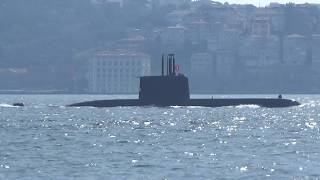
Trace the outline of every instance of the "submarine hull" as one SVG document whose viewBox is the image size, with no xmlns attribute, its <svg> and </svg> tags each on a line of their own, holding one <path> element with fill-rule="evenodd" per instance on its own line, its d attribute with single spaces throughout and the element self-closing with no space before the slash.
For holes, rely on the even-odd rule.
<svg viewBox="0 0 320 180">
<path fill-rule="evenodd" d="M 68 106 L 77 107 L 85 106 L 98 107 L 109 107 L 126 106 L 142 106 L 141 102 L 139 100 L 135 99 L 119 99 L 115 100 L 102 100 L 90 101 L 78 103 L 72 104 Z"/>
<path fill-rule="evenodd" d="M 288 99 L 264 98 L 243 98 L 235 99 L 229 98 L 231 99 L 191 99 L 187 101 L 179 103 L 156 103 L 158 104 L 144 102 L 137 99 L 130 99 L 108 100 L 103 100 L 91 101 L 73 104 L 68 106 L 77 107 L 85 106 L 98 107 L 108 107 L 129 106 L 185 106 L 192 106 L 215 107 L 233 106 L 246 105 L 257 105 L 261 107 L 274 108 L 286 107 L 297 106 L 301 104 L 296 101 Z"/>
<path fill-rule="evenodd" d="M 297 106 L 301 104 L 296 101 L 288 99 L 264 98 L 242 98 L 240 99 L 192 99 L 188 102 L 188 106 L 195 106 L 214 107 L 232 106 L 247 105 L 257 105 L 261 107 L 275 108 L 280 107 L 286 107 Z"/>
</svg>

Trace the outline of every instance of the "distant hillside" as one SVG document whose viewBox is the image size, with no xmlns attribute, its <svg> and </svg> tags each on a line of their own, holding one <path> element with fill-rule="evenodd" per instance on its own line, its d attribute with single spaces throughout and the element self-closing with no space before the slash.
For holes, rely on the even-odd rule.
<svg viewBox="0 0 320 180">
<path fill-rule="evenodd" d="M 2 0 L 0 3 L 0 20 L 1 24 L 0 33 L 0 68 L 30 68 L 31 70 L 40 69 L 54 69 L 52 76 L 58 77 L 66 72 L 70 71 L 73 61 L 74 55 L 83 51 L 97 47 L 102 47 L 109 42 L 125 37 L 125 27 L 136 26 L 143 26 L 141 21 L 146 22 L 144 17 L 149 17 L 147 9 L 142 6 L 146 2 L 140 1 L 133 1 L 123 8 L 106 5 L 95 4 L 88 0 L 56 0 L 52 1 L 36 0 L 19 1 L 11 0 Z M 45 82 L 50 73 L 41 76 L 42 71 L 38 71 L 39 76 L 44 78 L 39 85 L 40 87 L 55 84 L 59 87 L 59 82 Z M 69 77 L 61 77 L 61 81 L 70 81 Z"/>
</svg>

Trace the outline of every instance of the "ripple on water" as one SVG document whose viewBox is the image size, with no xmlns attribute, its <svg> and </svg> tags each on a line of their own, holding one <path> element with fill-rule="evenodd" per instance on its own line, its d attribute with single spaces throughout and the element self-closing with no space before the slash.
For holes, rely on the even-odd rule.
<svg viewBox="0 0 320 180">
<path fill-rule="evenodd" d="M 235 179 L 239 178 L 250 179 L 258 179 L 265 177 L 284 179 L 302 179 L 306 177 L 315 178 L 320 176 L 319 170 L 320 150 L 319 118 L 320 96 L 305 96 L 293 97 L 304 103 L 299 107 L 275 109 L 252 106 L 245 106 L 218 108 L 184 107 L 173 107 L 165 108 L 149 107 L 145 108 L 133 107 L 99 108 L 70 108 L 63 106 L 88 96 L 58 96 L 44 98 L 37 96 L 28 96 L 25 101 L 33 106 L 22 108 L 14 108 L 0 107 L 0 170 L 0 177 L 4 179 L 16 179 L 13 177 L 29 177 L 33 179 L 46 179 L 52 177 L 59 179 L 72 179 L 76 177 L 87 179 L 102 179 L 106 177 L 117 179 L 194 179 L 201 177 L 206 180 L 214 177 L 218 179 Z M 14 102 L 14 96 L 7 98 L 4 102 Z"/>
</svg>

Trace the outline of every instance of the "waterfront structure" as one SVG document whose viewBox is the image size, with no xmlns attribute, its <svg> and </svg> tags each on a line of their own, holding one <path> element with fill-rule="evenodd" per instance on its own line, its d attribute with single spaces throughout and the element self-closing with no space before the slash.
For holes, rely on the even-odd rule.
<svg viewBox="0 0 320 180">
<path fill-rule="evenodd" d="M 137 93 L 139 89 L 139 77 L 144 76 L 150 75 L 151 67 L 151 61 L 150 56 L 142 53 L 137 53 L 125 51 L 100 51 L 95 54 L 93 58 L 90 59 L 89 66 L 89 89 L 90 93 L 95 93 L 118 94 Z"/>
</svg>

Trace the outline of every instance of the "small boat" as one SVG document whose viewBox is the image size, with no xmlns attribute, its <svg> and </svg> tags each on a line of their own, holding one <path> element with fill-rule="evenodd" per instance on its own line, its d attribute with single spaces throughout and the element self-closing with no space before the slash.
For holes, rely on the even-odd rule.
<svg viewBox="0 0 320 180">
<path fill-rule="evenodd" d="M 23 107 L 25 105 L 22 103 L 13 103 L 13 106 L 19 107 Z"/>
</svg>

